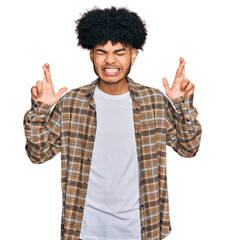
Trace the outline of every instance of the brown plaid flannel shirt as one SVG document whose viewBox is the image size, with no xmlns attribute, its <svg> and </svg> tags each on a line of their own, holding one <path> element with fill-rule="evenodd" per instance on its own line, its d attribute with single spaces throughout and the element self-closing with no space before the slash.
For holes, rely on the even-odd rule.
<svg viewBox="0 0 225 240">
<path fill-rule="evenodd" d="M 166 145 L 170 146 L 180 155 L 187 158 L 195 156 L 199 148 L 201 136 L 201 126 L 196 119 L 198 114 L 196 108 L 193 107 L 193 95 L 177 98 L 171 103 L 163 93 L 156 89 L 136 83 L 132 79 L 127 78 L 130 93 L 132 97 L 134 124 L 139 166 L 139 176 L 141 236 L 141 240 L 159 240 L 165 238 L 171 231 L 169 212 L 166 167 Z M 88 180 L 92 159 L 92 152 L 95 139 L 96 124 L 96 112 L 93 94 L 96 84 L 98 84 L 98 78 L 92 83 L 72 90 L 64 95 L 51 111 L 52 107 L 39 101 L 32 100 L 32 108 L 24 115 L 24 127 L 26 139 L 26 151 L 28 156 L 33 163 L 40 164 L 51 159 L 59 152 L 61 152 L 61 170 L 62 204 L 61 235 L 61 240 L 78 240 L 80 233 Z"/>
</svg>

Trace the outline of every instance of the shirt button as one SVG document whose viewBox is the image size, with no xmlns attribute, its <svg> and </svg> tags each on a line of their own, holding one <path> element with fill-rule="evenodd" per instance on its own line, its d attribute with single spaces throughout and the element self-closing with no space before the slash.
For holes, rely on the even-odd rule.
<svg viewBox="0 0 225 240">
<path fill-rule="evenodd" d="M 92 138 L 95 136 L 91 135 L 91 139 Z"/>
<path fill-rule="evenodd" d="M 88 159 L 86 160 L 89 162 L 92 160 Z"/>
<path fill-rule="evenodd" d="M 136 108 L 136 111 L 138 111 L 138 108 Z"/>
<path fill-rule="evenodd" d="M 142 229 L 144 232 L 145 228 L 145 227 L 143 227 Z"/>
<path fill-rule="evenodd" d="M 139 135 L 139 132 L 137 132 L 137 135 Z"/>
<path fill-rule="evenodd" d="M 185 100 L 182 100 L 182 103 L 185 103 Z"/>
<path fill-rule="evenodd" d="M 81 231 L 77 230 L 78 233 Z"/>
<path fill-rule="evenodd" d="M 30 120 L 27 120 L 28 123 L 30 123 Z"/>
<path fill-rule="evenodd" d="M 83 182 L 83 185 L 86 185 L 86 182 Z"/>
<path fill-rule="evenodd" d="M 143 208 L 143 204 L 141 204 L 141 208 Z"/>
<path fill-rule="evenodd" d="M 80 208 L 81 209 L 83 209 L 82 205 Z"/>
<path fill-rule="evenodd" d="M 73 234 L 73 230 L 69 230 L 68 232 L 71 236 Z"/>
<path fill-rule="evenodd" d="M 35 103 L 34 108 L 37 108 L 37 105 Z"/>
</svg>

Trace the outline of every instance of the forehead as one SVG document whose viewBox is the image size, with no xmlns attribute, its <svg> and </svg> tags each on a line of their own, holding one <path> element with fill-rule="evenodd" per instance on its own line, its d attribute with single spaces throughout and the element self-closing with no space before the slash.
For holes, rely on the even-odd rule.
<svg viewBox="0 0 225 240">
<path fill-rule="evenodd" d="M 105 45 L 99 44 L 94 47 L 94 49 L 100 49 L 98 48 L 106 50 L 110 51 L 109 50 L 113 51 L 119 49 L 129 49 L 130 47 L 131 46 L 127 46 L 123 43 L 121 43 L 119 42 L 113 45 L 111 41 L 109 40 Z"/>
</svg>

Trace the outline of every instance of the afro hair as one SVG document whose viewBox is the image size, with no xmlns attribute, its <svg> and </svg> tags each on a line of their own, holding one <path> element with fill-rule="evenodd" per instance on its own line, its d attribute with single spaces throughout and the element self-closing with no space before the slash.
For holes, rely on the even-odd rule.
<svg viewBox="0 0 225 240">
<path fill-rule="evenodd" d="M 95 8 L 83 14 L 81 18 L 75 21 L 77 25 L 75 32 L 77 33 L 78 43 L 82 48 L 87 49 L 92 49 L 99 44 L 104 45 L 110 40 L 112 44 L 121 43 L 132 46 L 134 48 L 143 50 L 143 46 L 146 40 L 147 32 L 145 24 L 138 15 L 134 12 L 132 12 L 125 8 L 118 8 L 113 7 L 109 8 L 105 8 L 104 10 L 97 8 Z"/>
</svg>

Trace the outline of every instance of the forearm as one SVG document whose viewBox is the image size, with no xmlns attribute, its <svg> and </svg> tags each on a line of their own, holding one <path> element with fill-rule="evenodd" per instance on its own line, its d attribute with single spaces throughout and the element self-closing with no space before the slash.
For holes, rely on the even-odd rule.
<svg viewBox="0 0 225 240">
<path fill-rule="evenodd" d="M 50 114 L 50 109 L 51 111 L 52 106 L 39 102 L 32 100 L 32 106 L 30 110 L 25 113 L 24 120 L 24 126 L 26 141 L 26 151 L 28 156 L 33 163 L 39 164 L 45 162 L 53 157 L 59 152 L 60 148 L 60 123 L 59 119 L 60 115 L 58 108 Z"/>
<path fill-rule="evenodd" d="M 173 148 L 178 154 L 184 157 L 192 157 L 196 155 L 198 151 L 200 144 L 202 129 L 200 124 L 197 120 L 198 113 L 196 108 L 193 105 L 193 95 L 189 95 L 184 97 L 175 99 L 173 102 L 175 108 L 170 104 L 168 104 L 167 111 L 167 144 Z"/>
</svg>

